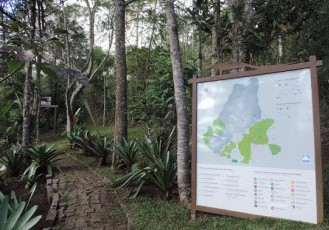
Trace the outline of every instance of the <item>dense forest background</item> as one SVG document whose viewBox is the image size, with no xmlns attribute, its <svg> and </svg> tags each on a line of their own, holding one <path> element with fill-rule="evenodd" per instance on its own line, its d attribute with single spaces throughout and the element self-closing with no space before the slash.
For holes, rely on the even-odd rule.
<svg viewBox="0 0 329 230">
<path fill-rule="evenodd" d="M 30 114 L 30 126 L 34 127 L 29 131 L 33 141 L 39 141 L 39 126 L 41 131 L 51 129 L 53 122 L 53 110 L 40 107 L 38 101 L 42 96 L 52 96 L 52 104 L 59 106 L 57 121 L 59 127 L 67 126 L 67 116 L 71 117 L 79 110 L 78 123 L 105 125 L 113 124 L 115 119 L 115 100 L 116 94 L 115 71 L 115 54 L 114 1 L 88 0 L 68 1 L 33 0 L 27 1 L 17 0 L 1 1 L 0 8 L 1 45 L 0 82 L 0 139 L 9 143 L 24 142 L 22 132 L 26 119 L 26 113 Z M 243 62 L 255 65 L 266 65 L 307 61 L 310 55 L 315 55 L 325 63 L 319 71 L 319 79 L 323 140 L 327 138 L 329 103 L 328 82 L 329 60 L 329 35 L 328 31 L 329 11 L 329 2 L 324 0 L 283 1 L 277 0 L 229 0 L 225 1 L 211 0 L 178 1 L 174 1 L 177 18 L 185 88 L 187 97 L 189 120 L 191 111 L 191 89 L 188 80 L 195 74 L 201 77 L 217 74 L 205 69 L 208 64 L 220 62 Z M 132 0 L 125 3 L 125 15 L 126 37 L 120 38 L 126 41 L 128 125 L 145 127 L 149 130 L 163 130 L 176 124 L 176 113 L 169 41 L 166 26 L 165 3 L 159 0 Z M 26 96 L 30 97 L 29 101 L 24 100 Z"/>
</svg>

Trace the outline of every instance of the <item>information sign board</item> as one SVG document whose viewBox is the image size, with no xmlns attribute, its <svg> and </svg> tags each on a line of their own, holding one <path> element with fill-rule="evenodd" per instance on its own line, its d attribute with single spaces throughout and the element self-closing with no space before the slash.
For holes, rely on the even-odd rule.
<svg viewBox="0 0 329 230">
<path fill-rule="evenodd" d="M 319 223 L 323 220 L 321 161 L 318 95 L 316 73 L 316 68 L 319 63 L 314 60 L 307 63 L 266 67 L 253 71 L 242 72 L 228 75 L 193 79 L 193 138 L 192 179 L 192 215 L 197 211 L 202 211 L 251 218 L 261 216 L 286 219 L 314 223 Z"/>
</svg>

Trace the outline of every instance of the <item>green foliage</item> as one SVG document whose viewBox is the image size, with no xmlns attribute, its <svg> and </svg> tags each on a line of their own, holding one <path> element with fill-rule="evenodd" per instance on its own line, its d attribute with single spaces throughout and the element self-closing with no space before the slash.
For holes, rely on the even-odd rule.
<svg viewBox="0 0 329 230">
<path fill-rule="evenodd" d="M 37 171 L 40 166 L 35 162 L 32 162 L 28 168 L 24 171 L 20 180 L 21 181 L 25 181 L 28 187 L 31 187 L 37 180 L 38 179 L 44 174 L 42 173 L 38 173 Z"/>
<path fill-rule="evenodd" d="M 97 135 L 94 134 L 89 131 L 79 127 L 76 127 L 72 132 L 67 134 L 67 136 L 71 144 L 80 149 L 84 155 L 89 155 L 89 156 L 93 153 L 93 149 L 95 144 L 98 140 L 99 139 Z"/>
<path fill-rule="evenodd" d="M 25 163 L 21 146 L 17 145 L 14 146 L 0 158 L 0 163 L 5 166 L 5 176 L 8 177 L 17 177 L 21 175 L 21 173 L 25 168 Z"/>
<path fill-rule="evenodd" d="M 127 51 L 127 63 L 130 77 L 129 94 L 133 96 L 128 98 L 130 106 L 129 107 L 129 114 L 136 123 L 145 124 L 150 128 L 161 131 L 165 130 L 169 125 L 175 121 L 174 106 L 174 97 L 172 75 L 172 69 L 169 54 L 169 49 L 161 47 L 157 47 L 149 52 L 146 48 L 136 48 L 134 47 Z"/>
<path fill-rule="evenodd" d="M 1 102 L 0 100 L 0 140 L 2 139 L 6 139 L 10 143 L 15 143 L 17 140 L 17 132 L 18 134 L 21 126 L 21 110 L 17 105 L 17 101 L 11 102 L 7 101 Z"/>
<path fill-rule="evenodd" d="M 128 141 L 124 139 L 116 148 L 120 163 L 124 166 L 125 166 L 127 171 L 130 172 L 130 170 L 133 164 L 135 164 L 137 161 L 139 151 L 136 140 Z"/>
<path fill-rule="evenodd" d="M 75 126 L 72 131 L 66 134 L 68 139 L 69 139 L 70 143 L 73 144 L 75 143 L 75 137 L 80 136 L 82 136 L 82 133 L 86 130 L 84 129 L 83 128 L 79 126 Z"/>
<path fill-rule="evenodd" d="M 101 159 L 100 161 L 100 165 L 103 166 L 107 165 L 107 160 L 110 155 L 112 152 L 112 145 L 110 140 L 106 137 L 102 137 L 104 138 L 100 138 L 94 142 L 90 148 L 95 155 Z"/>
<path fill-rule="evenodd" d="M 137 186 L 135 196 L 137 195 L 142 187 L 146 182 L 150 183 L 155 186 L 161 191 L 162 197 L 164 200 L 168 200 L 170 198 L 171 190 L 176 180 L 177 168 L 175 153 L 173 146 L 173 139 L 174 129 L 168 134 L 164 133 L 156 137 L 152 137 L 150 140 L 148 139 L 142 144 L 140 146 L 142 157 L 141 163 L 133 165 L 131 172 L 116 180 L 114 185 L 117 187 L 124 187 L 133 185 Z"/>
<path fill-rule="evenodd" d="M 32 161 L 36 163 L 39 167 L 38 172 L 45 173 L 46 173 L 48 168 L 53 166 L 53 163 L 58 160 L 58 156 L 59 156 L 63 153 L 54 149 L 54 146 L 48 147 L 47 145 L 43 144 L 44 145 L 39 145 L 33 146 L 28 149 L 29 156 L 30 156 Z"/>
<path fill-rule="evenodd" d="M 31 218 L 37 209 L 36 205 L 28 209 L 30 199 L 34 192 L 35 185 L 30 192 L 31 195 L 27 203 L 25 202 L 18 202 L 16 196 L 14 192 L 11 193 L 11 197 L 6 196 L 0 192 L 0 229 L 7 230 L 26 230 L 30 229 L 38 223 L 42 216 L 41 215 Z"/>
</svg>

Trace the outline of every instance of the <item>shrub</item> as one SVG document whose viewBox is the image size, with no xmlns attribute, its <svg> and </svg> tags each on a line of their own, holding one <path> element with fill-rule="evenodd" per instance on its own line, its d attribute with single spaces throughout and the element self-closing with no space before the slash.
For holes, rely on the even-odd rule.
<svg viewBox="0 0 329 230">
<path fill-rule="evenodd" d="M 42 173 L 46 173 L 48 168 L 53 166 L 53 163 L 58 160 L 58 156 L 62 154 L 62 152 L 60 152 L 55 149 L 54 150 L 54 146 L 49 147 L 46 145 L 35 145 L 37 146 L 33 146 L 28 149 L 28 152 L 33 162 L 36 162 L 39 167 L 38 171 Z"/>
<path fill-rule="evenodd" d="M 99 164 L 100 166 L 104 166 L 107 165 L 107 159 L 111 153 L 112 151 L 112 146 L 110 141 L 105 137 L 104 138 L 100 138 L 97 142 L 97 139 L 92 145 L 91 143 L 89 147 L 95 155 L 100 158 L 100 162 Z"/>
<path fill-rule="evenodd" d="M 42 216 L 40 215 L 35 217 L 31 219 L 37 208 L 36 205 L 29 209 L 28 208 L 31 197 L 35 191 L 36 185 L 35 185 L 30 192 L 31 196 L 27 202 L 18 202 L 16 196 L 14 192 L 11 193 L 11 197 L 6 196 L 0 192 L 0 229 L 13 230 L 11 229 L 20 230 L 28 230 L 38 223 Z"/>
<path fill-rule="evenodd" d="M 37 163 L 36 162 L 32 162 L 30 166 L 24 171 L 20 180 L 21 181 L 25 181 L 28 187 L 29 187 L 36 182 L 38 178 L 42 175 L 44 174 L 42 173 L 37 173 L 37 171 L 39 167 Z"/>
<path fill-rule="evenodd" d="M 173 129 L 170 134 L 163 134 L 159 136 L 154 138 L 154 137 L 140 145 L 141 153 L 143 157 L 140 163 L 133 166 L 131 171 L 126 175 L 116 180 L 114 184 L 117 187 L 125 187 L 133 185 L 137 186 L 136 187 L 135 197 L 138 194 L 143 185 L 147 182 L 151 183 L 161 191 L 163 200 L 168 200 L 170 197 L 172 189 L 176 179 L 177 169 L 176 159 L 173 148 L 173 144 L 172 139 L 174 131 Z"/>
<path fill-rule="evenodd" d="M 17 145 L 14 145 L 8 152 L 4 154 L 4 156 L 0 158 L 0 162 L 5 168 L 5 176 L 10 177 L 16 177 L 21 175 L 21 173 L 25 168 L 25 163 L 23 155 L 21 146 Z"/>
<path fill-rule="evenodd" d="M 93 149 L 95 145 L 95 141 L 96 143 L 99 139 L 99 137 L 97 135 L 93 134 L 89 131 L 85 131 L 85 130 L 81 128 L 78 128 L 76 129 L 70 133 L 67 134 L 67 136 L 72 145 L 76 147 L 81 150 L 84 155 L 91 156 L 92 152 L 93 154 Z"/>
<path fill-rule="evenodd" d="M 133 164 L 135 164 L 137 161 L 138 154 L 139 150 L 137 144 L 138 143 L 134 140 L 128 142 L 128 141 L 124 139 L 116 148 L 118 157 L 119 157 L 119 163 L 120 163 L 125 166 L 128 172 L 129 172 Z"/>
</svg>

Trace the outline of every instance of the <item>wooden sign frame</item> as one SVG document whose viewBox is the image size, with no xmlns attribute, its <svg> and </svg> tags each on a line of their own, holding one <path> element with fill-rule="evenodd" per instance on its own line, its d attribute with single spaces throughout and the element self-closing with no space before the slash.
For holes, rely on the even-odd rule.
<svg viewBox="0 0 329 230">
<path fill-rule="evenodd" d="M 323 64 L 321 60 L 317 61 L 315 56 L 310 56 L 309 62 L 293 64 L 275 65 L 262 67 L 249 65 L 241 63 L 233 64 L 222 64 L 211 66 L 211 67 L 223 73 L 223 70 L 239 69 L 240 70 L 249 68 L 249 71 L 243 71 L 232 73 L 200 78 L 195 77 L 189 81 L 192 85 L 192 166 L 192 172 L 191 183 L 192 187 L 191 194 L 191 217 L 193 221 L 196 217 L 197 211 L 232 216 L 240 218 L 246 218 L 251 219 L 258 218 L 263 216 L 214 208 L 196 205 L 197 189 L 196 184 L 197 186 L 197 87 L 198 83 L 210 82 L 214 81 L 232 79 L 256 76 L 268 74 L 303 69 L 310 69 L 311 77 L 312 100 L 313 110 L 313 118 L 315 154 L 316 192 L 317 219 L 317 223 L 322 222 L 324 214 L 323 207 L 323 197 L 322 174 L 322 164 L 321 147 L 320 124 L 319 97 L 317 73 L 317 68 Z"/>
</svg>

